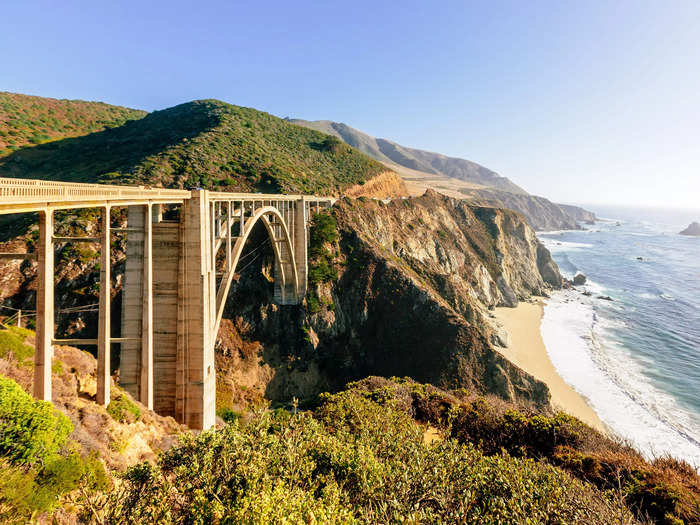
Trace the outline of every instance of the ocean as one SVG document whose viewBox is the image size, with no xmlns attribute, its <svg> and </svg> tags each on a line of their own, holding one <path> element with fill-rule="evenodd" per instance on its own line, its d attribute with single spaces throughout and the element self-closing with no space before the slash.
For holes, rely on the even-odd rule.
<svg viewBox="0 0 700 525">
<path fill-rule="evenodd" d="M 579 271 L 586 275 L 587 283 L 576 290 L 556 291 L 546 302 L 541 330 L 551 361 L 564 380 L 583 396 L 613 433 L 628 441 L 648 458 L 668 454 L 686 460 L 700 470 L 700 238 L 677 235 L 693 220 L 700 221 L 700 212 L 666 211 L 655 209 L 610 208 L 588 206 L 602 219 L 582 231 L 539 232 L 538 236 L 550 250 L 563 275 L 571 279 Z"/>
</svg>

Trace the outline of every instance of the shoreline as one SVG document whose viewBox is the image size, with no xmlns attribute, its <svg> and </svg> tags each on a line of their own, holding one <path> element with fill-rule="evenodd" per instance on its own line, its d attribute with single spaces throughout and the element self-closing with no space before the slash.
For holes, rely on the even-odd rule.
<svg viewBox="0 0 700 525">
<path fill-rule="evenodd" d="M 499 352 L 516 365 L 547 385 L 551 394 L 551 403 L 554 409 L 563 411 L 581 420 L 604 434 L 610 434 L 596 413 L 583 396 L 566 383 L 556 370 L 550 359 L 541 334 L 541 325 L 544 312 L 543 302 L 538 298 L 536 303 L 520 301 L 515 308 L 499 307 L 494 310 L 495 317 L 509 335 L 508 348 L 498 348 Z"/>
</svg>

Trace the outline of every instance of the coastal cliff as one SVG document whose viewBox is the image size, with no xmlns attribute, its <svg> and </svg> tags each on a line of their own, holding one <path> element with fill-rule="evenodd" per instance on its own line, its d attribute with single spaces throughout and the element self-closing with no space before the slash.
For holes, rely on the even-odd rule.
<svg viewBox="0 0 700 525">
<path fill-rule="evenodd" d="M 542 295 L 562 282 L 555 265 L 523 217 L 514 212 L 473 205 L 429 191 L 422 197 L 384 202 L 371 199 L 343 199 L 333 208 L 332 225 L 320 239 L 312 232 L 309 292 L 304 309 L 272 305 L 272 286 L 265 276 L 271 273 L 272 258 L 262 259 L 232 286 L 218 347 L 219 404 L 237 407 L 263 397 L 279 402 L 295 397 L 310 398 L 320 391 L 341 388 L 346 382 L 370 375 L 409 376 L 423 382 L 493 393 L 507 400 L 548 406 L 549 394 L 546 386 L 505 359 L 495 348 L 506 337 L 495 324 L 489 309 Z"/>
</svg>

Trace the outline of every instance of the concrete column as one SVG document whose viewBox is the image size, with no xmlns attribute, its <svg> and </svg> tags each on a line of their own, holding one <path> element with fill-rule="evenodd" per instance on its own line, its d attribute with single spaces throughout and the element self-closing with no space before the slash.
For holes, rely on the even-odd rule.
<svg viewBox="0 0 700 525">
<path fill-rule="evenodd" d="M 144 207 L 143 261 L 142 296 L 142 313 L 140 375 L 140 390 L 139 400 L 152 411 L 154 402 L 153 387 L 154 376 L 153 371 L 153 274 L 152 266 L 153 247 L 153 223 L 154 219 L 150 203 Z"/>
<path fill-rule="evenodd" d="M 209 429 L 215 423 L 215 398 L 216 392 L 214 358 L 214 342 L 217 335 L 212 333 L 215 317 L 215 283 L 210 245 L 213 225 L 209 219 L 210 207 L 206 191 L 192 191 L 192 197 L 183 205 L 180 235 L 180 280 L 178 290 L 178 339 L 177 374 L 176 419 L 192 428 L 199 429 Z"/>
<path fill-rule="evenodd" d="M 106 407 L 110 401 L 110 388 L 111 377 L 110 373 L 111 319 L 111 260 L 110 253 L 111 227 L 110 223 L 111 209 L 109 205 L 102 208 L 102 222 L 100 235 L 101 239 L 100 274 L 100 287 L 98 333 L 97 394 L 97 402 Z"/>
<path fill-rule="evenodd" d="M 163 218 L 162 209 L 162 205 L 160 204 L 153 204 L 152 207 L 152 222 L 154 223 L 158 223 L 162 222 Z"/>
<path fill-rule="evenodd" d="M 36 329 L 34 363 L 34 396 L 41 400 L 51 401 L 52 397 L 51 378 L 51 369 L 53 352 L 52 345 L 52 340 L 54 336 L 54 280 L 53 209 L 47 208 L 39 213 L 39 238 L 37 248 L 38 263 L 37 278 L 36 309 Z"/>
<path fill-rule="evenodd" d="M 308 267 L 307 254 L 308 234 L 307 221 L 308 219 L 306 202 L 304 196 L 296 202 L 293 224 L 294 232 L 294 239 L 293 243 L 296 267 L 297 267 L 299 301 L 301 301 L 306 294 L 308 285 L 307 278 Z"/>
<path fill-rule="evenodd" d="M 127 233 L 125 269 L 122 290 L 122 310 L 121 331 L 122 337 L 129 339 L 121 344 L 120 363 L 120 385 L 136 399 L 141 399 L 140 383 L 141 377 L 141 354 L 144 302 L 143 297 L 145 269 L 144 262 L 144 255 L 146 210 L 144 206 L 134 205 L 127 208 L 128 215 L 127 224 L 130 231 Z"/>
<path fill-rule="evenodd" d="M 178 348 L 178 299 L 180 252 L 180 224 L 163 222 L 153 225 L 152 237 L 153 285 L 153 378 L 153 396 L 154 410 L 161 415 L 175 417 L 177 383 L 176 379 Z"/>
<path fill-rule="evenodd" d="M 231 232 L 232 226 L 232 202 L 227 200 L 226 234 L 226 269 L 227 273 L 230 270 L 232 262 L 231 256 L 232 242 L 232 236 Z"/>
</svg>

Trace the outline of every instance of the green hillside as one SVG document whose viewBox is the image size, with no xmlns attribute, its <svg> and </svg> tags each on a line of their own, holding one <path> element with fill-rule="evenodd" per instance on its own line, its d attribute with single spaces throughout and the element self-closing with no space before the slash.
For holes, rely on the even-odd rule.
<svg viewBox="0 0 700 525">
<path fill-rule="evenodd" d="M 119 127 L 106 129 L 86 136 L 61 140 L 20 150 L 0 159 L 0 176 L 4 176 L 87 182 L 112 182 L 171 187 L 214 187 L 242 191 L 294 192 L 333 194 L 387 170 L 384 166 L 334 138 L 290 123 L 266 113 L 213 100 L 200 100 L 151 113 L 141 119 L 128 121 Z"/>
<path fill-rule="evenodd" d="M 90 102 L 78 100 L 62 100 L 10 93 L 0 91 L 0 157 L 7 155 L 21 148 L 59 139 L 79 136 L 124 124 L 128 120 L 139 119 L 147 114 L 143 111 L 110 105 L 100 102 Z"/>
</svg>

